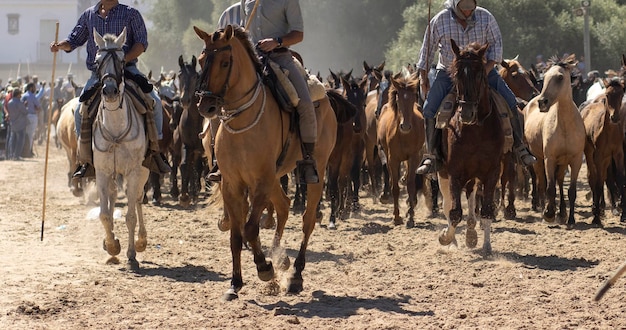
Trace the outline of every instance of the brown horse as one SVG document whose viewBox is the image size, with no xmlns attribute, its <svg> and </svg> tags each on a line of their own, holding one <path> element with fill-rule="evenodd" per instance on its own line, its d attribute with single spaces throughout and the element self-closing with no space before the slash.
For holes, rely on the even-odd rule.
<svg viewBox="0 0 626 330">
<path fill-rule="evenodd" d="M 567 215 L 565 199 L 563 188 L 565 174 L 569 166 L 570 174 L 570 184 L 568 192 L 569 204 L 569 217 L 567 222 L 570 227 L 575 223 L 574 214 L 577 180 L 583 160 L 583 153 L 585 145 L 585 129 L 582 118 L 573 100 L 571 85 L 571 72 L 577 63 L 574 53 L 565 59 L 552 58 L 550 62 L 550 66 L 545 73 L 543 86 L 540 95 L 532 99 L 524 109 L 525 115 L 525 137 L 529 144 L 530 151 L 539 160 L 533 165 L 537 180 L 537 187 L 539 202 L 544 206 L 546 197 L 548 202 L 543 211 L 543 218 L 549 222 L 553 222 L 556 214 L 556 185 L 558 181 L 560 189 L 560 211 L 559 216 L 563 222 Z"/>
<path fill-rule="evenodd" d="M 480 214 L 484 231 L 483 250 L 487 255 L 491 253 L 490 233 L 492 220 L 495 219 L 494 192 L 500 173 L 504 142 L 504 135 L 501 122 L 497 111 L 491 100 L 485 67 L 485 53 L 489 45 L 481 45 L 473 43 L 461 50 L 453 40 L 451 40 L 455 58 L 451 68 L 451 76 L 459 105 L 443 134 L 444 167 L 438 172 L 440 188 L 443 196 L 443 209 L 448 218 L 448 227 L 439 235 L 439 241 L 443 246 L 455 242 L 455 231 L 463 216 L 461 201 L 461 195 L 464 187 L 472 188 L 472 184 L 477 178 L 483 185 L 483 199 Z M 466 245 L 472 249 L 477 244 L 476 221 L 470 216 L 466 232 Z"/>
<path fill-rule="evenodd" d="M 72 175 L 77 165 L 77 157 L 78 141 L 75 126 L 74 111 L 79 103 L 78 98 L 74 98 L 68 102 L 61 108 L 59 117 L 56 128 L 56 135 L 67 156 L 68 164 L 68 185 L 74 196 L 79 197 L 83 195 L 83 189 L 81 180 L 72 180 Z"/>
<path fill-rule="evenodd" d="M 399 73 L 391 79 L 392 86 L 389 92 L 389 101 L 381 113 L 378 126 L 378 140 L 387 157 L 387 165 L 391 183 L 394 208 L 394 224 L 399 225 L 403 223 L 399 208 L 399 196 L 400 192 L 399 183 L 401 176 L 401 163 L 407 161 L 407 173 L 406 184 L 408 195 L 407 228 L 412 228 L 414 224 L 414 209 L 417 204 L 417 187 L 415 171 L 420 163 L 421 156 L 420 152 L 425 141 L 424 119 L 417 103 L 418 78 L 416 73 L 410 76 Z"/>
<path fill-rule="evenodd" d="M 204 41 L 204 49 L 199 58 L 202 71 L 196 93 L 199 98 L 199 111 L 204 117 L 211 118 L 219 115 L 223 122 L 217 132 L 214 151 L 222 174 L 221 189 L 225 211 L 230 223 L 230 245 L 233 263 L 231 285 L 224 298 L 228 300 L 235 299 L 243 285 L 241 269 L 241 252 L 244 241 L 251 247 L 259 278 L 265 282 L 274 278 L 274 268 L 271 261 L 266 259 L 259 236 L 259 222 L 263 211 L 270 202 L 275 206 L 277 224 L 273 244 L 273 251 L 277 252 L 289 212 L 289 200 L 279 183 L 279 178 L 293 170 L 302 156 L 301 142 L 297 133 L 290 129 L 290 114 L 281 110 L 271 92 L 260 77 L 262 66 L 244 29 L 228 25 L 225 29 L 210 34 L 194 26 L 195 33 Z M 323 191 L 323 179 L 320 183 L 308 185 L 306 210 L 303 214 L 303 237 L 288 285 L 287 292 L 296 293 L 303 290 L 302 272 L 305 266 L 306 251 L 316 220 L 316 209 Z M 337 126 L 337 120 L 326 96 L 316 102 L 318 137 L 315 150 L 315 158 L 320 179 L 324 177 L 327 161 L 335 142 Z M 287 269 L 289 262 L 287 256 L 282 254 L 280 265 Z"/>
<path fill-rule="evenodd" d="M 366 104 L 365 113 L 366 118 L 364 127 L 365 159 L 365 164 L 369 177 L 370 189 L 370 193 L 374 202 L 377 203 L 380 196 L 382 182 L 381 178 L 383 169 L 381 158 L 379 154 L 377 134 L 378 118 L 382 108 L 389 100 L 388 94 L 390 86 L 391 74 L 389 71 L 382 73 L 372 70 L 372 74 L 376 76 L 379 82 L 376 87 L 374 97 L 369 96 L 372 92 L 367 95 L 369 100 Z M 389 200 L 391 199 L 388 194 Z"/>
<path fill-rule="evenodd" d="M 501 207 L 504 207 L 504 218 L 510 220 L 515 219 L 516 215 L 515 203 L 517 182 L 519 178 L 522 185 L 519 190 L 523 192 L 528 196 L 528 181 L 529 177 L 535 178 L 532 168 L 527 168 L 517 165 L 514 154 L 510 151 L 503 156 L 502 174 L 500 182 L 502 191 L 501 198 Z M 516 58 L 511 60 L 504 60 L 500 63 L 501 67 L 499 73 L 503 79 L 517 98 L 520 109 L 524 107 L 532 98 L 540 93 L 535 87 L 532 76 L 521 64 Z M 524 113 L 519 113 L 518 115 L 521 119 Z M 504 206 L 506 197 L 508 205 Z"/>
<path fill-rule="evenodd" d="M 624 183 L 624 153 L 623 146 L 624 136 L 622 119 L 620 115 L 620 110 L 624 93 L 624 85 L 618 81 L 605 81 L 605 94 L 593 102 L 585 105 L 581 111 L 586 133 L 586 139 L 584 151 L 587 167 L 589 183 L 593 197 L 592 212 L 594 216 L 592 223 L 601 227 L 601 216 L 605 213 L 601 204 L 604 193 L 604 185 L 607 179 L 607 171 L 613 161 L 615 165 L 615 178 L 620 191 L 617 195 L 622 197 L 624 201 L 623 187 Z M 618 205 L 612 205 L 614 211 Z M 621 217 L 624 219 L 624 212 Z"/>
</svg>

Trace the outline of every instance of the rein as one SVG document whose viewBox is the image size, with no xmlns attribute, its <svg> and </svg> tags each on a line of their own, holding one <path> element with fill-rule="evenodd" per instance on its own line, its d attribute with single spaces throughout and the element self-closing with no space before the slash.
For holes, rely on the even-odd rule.
<svg viewBox="0 0 626 330">
<path fill-rule="evenodd" d="M 478 119 L 478 108 L 482 99 L 485 97 L 485 88 L 480 88 L 477 99 L 472 101 L 462 100 L 459 99 L 460 95 L 465 95 L 459 92 L 459 84 L 456 82 L 455 86 L 457 97 L 457 102 L 461 107 L 461 108 L 469 106 L 473 108 L 472 115 L 472 120 L 468 122 L 465 122 L 465 124 L 470 125 L 475 125 L 480 126 L 484 125 L 485 121 L 489 118 L 493 111 L 494 106 L 491 101 L 488 95 L 486 97 L 488 98 L 487 103 L 489 108 L 489 112 L 481 119 Z M 468 58 L 457 59 L 459 63 L 471 63 L 476 61 Z M 481 81 L 485 80 L 484 74 L 484 69 L 481 68 L 480 76 L 477 76 L 475 80 Z M 457 111 L 457 115 L 460 116 L 462 111 Z M 487 88 L 488 91 L 488 85 Z"/>
<path fill-rule="evenodd" d="M 94 146 L 98 151 L 103 152 L 109 152 L 113 148 L 121 144 L 131 131 L 133 127 L 133 117 L 130 106 L 126 106 L 128 122 L 122 133 L 118 136 L 114 136 L 102 123 L 103 115 L 103 111 L 98 111 L 95 123 L 96 128 L 100 131 L 104 139 L 108 142 L 114 144 L 106 150 L 102 147 L 98 146 L 97 142 L 98 141 L 94 140 Z M 129 139 L 134 140 L 139 134 L 139 130 L 136 130 L 134 135 Z M 102 104 L 101 109 L 109 111 L 116 111 L 120 109 L 110 110 L 103 106 Z"/>
<path fill-rule="evenodd" d="M 196 90 L 195 95 L 201 98 L 205 97 L 214 99 L 217 106 L 221 107 L 225 104 L 224 97 L 229 87 L 229 83 L 232 70 L 232 64 L 233 60 L 232 51 L 232 47 L 230 44 L 223 47 L 214 50 L 210 53 L 207 56 L 204 67 L 202 70 L 200 77 L 200 82 L 198 87 Z M 212 63 L 216 55 L 220 52 L 226 50 L 231 50 L 228 73 L 226 80 L 220 92 L 216 94 L 208 90 L 209 78 L 210 78 Z M 203 49 L 203 53 L 206 52 L 206 48 Z"/>
</svg>

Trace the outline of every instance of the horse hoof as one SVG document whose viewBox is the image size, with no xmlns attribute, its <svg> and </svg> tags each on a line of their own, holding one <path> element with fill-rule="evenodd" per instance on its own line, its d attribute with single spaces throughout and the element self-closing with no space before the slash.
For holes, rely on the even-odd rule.
<svg viewBox="0 0 626 330">
<path fill-rule="evenodd" d="M 383 194 L 379 199 L 382 204 L 392 204 L 393 202 L 393 200 L 391 196 L 389 195 L 385 195 Z"/>
<path fill-rule="evenodd" d="M 229 231 L 231 227 L 230 221 L 229 221 L 223 217 L 218 221 L 218 229 L 223 232 Z"/>
<path fill-rule="evenodd" d="M 274 278 L 275 272 L 274 274 L 274 269 L 271 261 L 268 260 L 266 264 L 261 266 L 257 267 L 258 275 L 259 279 L 266 282 Z"/>
<path fill-rule="evenodd" d="M 407 229 L 411 229 L 415 227 L 415 224 L 413 219 L 411 219 L 407 221 L 406 226 Z"/>
<path fill-rule="evenodd" d="M 114 256 L 112 256 L 107 260 L 105 264 L 108 265 L 115 265 L 120 264 L 120 262 L 118 258 Z"/>
<path fill-rule="evenodd" d="M 263 229 L 271 229 L 275 227 L 276 222 L 274 218 L 267 215 L 263 215 L 260 221 L 260 227 Z"/>
<path fill-rule="evenodd" d="M 144 194 L 142 201 L 142 204 L 146 204 L 148 203 L 148 199 L 146 195 Z"/>
<path fill-rule="evenodd" d="M 146 250 L 147 244 L 147 239 L 145 238 L 139 238 L 135 243 L 135 250 L 138 252 L 143 252 Z"/>
<path fill-rule="evenodd" d="M 333 222 L 329 222 L 329 224 L 327 228 L 331 230 L 336 230 L 337 228 L 336 229 L 336 224 Z"/>
<path fill-rule="evenodd" d="M 403 220 L 400 218 L 394 218 L 393 224 L 396 226 L 402 225 L 403 224 Z"/>
<path fill-rule="evenodd" d="M 137 260 L 133 258 L 128 260 L 128 268 L 132 271 L 136 271 L 140 270 L 139 264 Z"/>
<path fill-rule="evenodd" d="M 187 195 L 182 195 L 184 196 L 179 197 L 179 205 L 182 207 L 186 208 L 190 206 L 191 204 L 191 198 Z"/>
<path fill-rule="evenodd" d="M 238 299 L 238 295 L 236 291 L 232 288 L 230 288 L 223 296 L 223 300 L 226 301 L 232 301 Z"/>
<path fill-rule="evenodd" d="M 103 240 L 103 246 L 104 250 L 108 252 L 110 256 L 115 256 L 119 254 L 121 252 L 121 248 L 120 244 L 119 239 L 116 238 L 111 244 L 107 244 L 106 239 Z"/>
<path fill-rule="evenodd" d="M 303 291 L 303 280 L 301 279 L 291 279 L 288 288 L 287 292 L 290 294 L 297 294 Z"/>
<path fill-rule="evenodd" d="M 468 248 L 475 248 L 477 244 L 478 238 L 476 230 L 472 229 L 467 229 L 466 234 L 466 244 Z"/>
<path fill-rule="evenodd" d="M 290 260 L 288 256 L 284 255 L 278 261 L 278 268 L 282 271 L 284 271 L 288 270 L 291 264 L 290 265 Z"/>
<path fill-rule="evenodd" d="M 78 197 L 82 197 L 84 193 L 82 189 L 78 188 L 76 189 L 72 189 L 71 191 L 73 195 L 73 196 Z"/>
<path fill-rule="evenodd" d="M 506 209 L 504 213 L 504 218 L 507 220 L 515 220 L 516 218 L 516 210 L 514 209 Z"/>
<path fill-rule="evenodd" d="M 439 243 L 442 245 L 446 246 L 452 243 L 454 236 L 450 237 L 447 235 L 448 229 L 443 229 L 439 236 Z"/>
</svg>

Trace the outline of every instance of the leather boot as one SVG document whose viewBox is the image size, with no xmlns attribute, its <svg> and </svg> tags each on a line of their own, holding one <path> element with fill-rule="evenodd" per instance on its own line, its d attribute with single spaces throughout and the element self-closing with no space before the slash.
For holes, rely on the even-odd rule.
<svg viewBox="0 0 626 330">
<path fill-rule="evenodd" d="M 521 123 L 519 119 L 519 115 L 516 111 L 511 115 L 510 119 L 513 131 L 513 151 L 516 157 L 517 162 L 522 165 L 527 166 L 533 165 L 537 160 L 530 152 L 528 148 L 523 142 L 523 131 Z M 518 110 L 511 110 L 512 112 Z"/>
<path fill-rule="evenodd" d="M 220 182 L 222 178 L 221 171 L 220 171 L 217 163 L 215 163 L 215 164 L 209 173 L 206 178 L 208 181 L 215 182 Z"/>
<path fill-rule="evenodd" d="M 301 184 L 314 184 L 319 183 L 319 179 L 318 174 L 316 168 L 316 163 L 313 157 L 315 143 L 303 143 L 304 149 L 304 156 L 303 160 L 297 162 L 297 168 L 299 175 Z"/>
<path fill-rule="evenodd" d="M 72 176 L 72 178 L 81 179 L 87 177 L 87 178 L 91 177 L 95 177 L 95 169 L 88 163 L 83 163 L 82 165 L 78 165 L 78 166 L 75 170 Z"/>
<path fill-rule="evenodd" d="M 153 152 L 147 155 L 142 164 L 143 166 L 147 168 L 151 171 L 155 173 L 162 174 L 167 174 L 171 172 L 171 168 L 165 159 L 165 156 L 158 152 Z"/>
<path fill-rule="evenodd" d="M 423 157 L 421 164 L 416 170 L 416 174 L 424 174 L 436 172 L 442 166 L 442 162 L 439 150 L 442 136 L 442 131 L 435 128 L 436 118 L 425 118 L 426 146 L 426 152 Z"/>
</svg>

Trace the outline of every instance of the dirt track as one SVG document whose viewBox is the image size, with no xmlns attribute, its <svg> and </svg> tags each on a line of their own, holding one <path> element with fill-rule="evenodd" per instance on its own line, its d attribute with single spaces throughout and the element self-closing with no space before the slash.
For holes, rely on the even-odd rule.
<svg viewBox="0 0 626 330">
<path fill-rule="evenodd" d="M 437 235 L 447 222 L 442 218 L 427 218 L 425 210 L 419 209 L 416 228 L 393 227 L 390 205 L 372 204 L 371 198 L 362 198 L 363 211 L 338 224 L 338 230 L 334 231 L 318 226 L 313 234 L 304 275 L 304 292 L 298 295 L 288 295 L 257 278 L 251 254 L 243 251 L 244 287 L 237 301 L 223 302 L 220 298 L 229 286 L 231 267 L 228 234 L 218 231 L 216 223 L 221 211 L 210 207 L 205 198 L 194 209 L 181 209 L 169 198 L 162 207 L 144 206 L 149 243 L 146 251 L 137 255 L 142 269 L 133 273 L 123 265 L 104 265 L 109 256 L 102 249 L 103 230 L 99 220 L 88 220 L 85 215 L 94 207 L 71 195 L 66 185 L 66 162 L 62 150 L 50 149 L 44 240 L 40 241 L 43 193 L 44 149 L 40 147 L 36 158 L 20 162 L 0 160 L 0 249 L 5 252 L 0 299 L 0 328 L 5 329 L 157 329 L 239 328 L 278 329 L 459 329 L 513 328 L 520 329 L 609 329 L 626 327 L 626 279 L 621 279 L 598 304 L 591 299 L 601 284 L 626 258 L 625 226 L 609 213 L 602 230 L 591 226 L 590 202 L 586 200 L 586 171 L 581 173 L 582 182 L 578 195 L 577 226 L 572 230 L 542 222 L 526 201 L 518 201 L 518 220 L 495 222 L 492 229 L 493 257 L 483 257 L 480 248 L 482 234 L 479 230 L 479 245 L 475 250 L 464 247 L 464 224 L 457 230 L 458 248 L 439 246 Z M 301 227 L 298 216 L 291 215 L 282 244 L 293 261 L 300 241 Z M 125 262 L 126 226 L 118 219 L 116 231 L 124 249 L 119 258 Z M 266 248 L 271 242 L 272 231 L 263 230 L 261 240 Z M 285 274 L 279 273 L 276 282 L 280 285 Z M 322 211 L 328 220 L 328 207 Z"/>
</svg>

